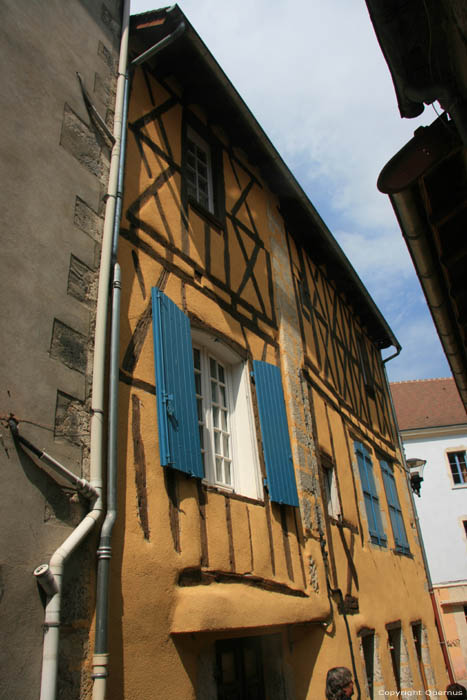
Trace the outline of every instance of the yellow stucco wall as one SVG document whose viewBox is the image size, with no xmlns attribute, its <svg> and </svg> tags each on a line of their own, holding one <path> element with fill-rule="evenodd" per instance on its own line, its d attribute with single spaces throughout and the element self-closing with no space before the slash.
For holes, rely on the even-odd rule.
<svg viewBox="0 0 467 700">
<path fill-rule="evenodd" d="M 447 681 L 437 639 L 404 475 L 393 445 L 387 393 L 379 357 L 354 314 L 307 252 L 299 249 L 285 229 L 274 194 L 245 154 L 229 146 L 228 137 L 216 126 L 211 130 L 220 140 L 227 217 L 220 223 L 182 200 L 182 118 L 187 109 L 205 125 L 209 122 L 200 105 L 182 106 L 175 91 L 138 69 L 133 77 L 123 215 L 119 254 L 122 271 L 121 357 L 119 412 L 120 497 L 111 589 L 111 669 L 109 698 L 211 698 L 212 648 L 216 639 L 254 634 L 265 636 L 264 648 L 280 648 L 284 696 L 275 695 L 271 685 L 268 697 L 323 698 L 326 669 L 336 665 L 353 666 L 345 617 L 338 611 L 339 593 L 328 591 L 328 586 L 358 600 L 358 607 L 346 617 L 363 698 L 365 682 L 358 634 L 365 628 L 376 631 L 380 661 L 375 688 L 395 689 L 385 626 L 400 619 L 408 655 L 407 687 L 421 687 L 410 624 L 421 620 L 426 629 L 434 685 L 444 687 Z M 208 330 L 250 364 L 261 359 L 281 367 L 300 509 L 274 504 L 267 498 L 249 498 L 226 492 L 160 466 L 156 409 L 150 291 L 156 285 L 189 316 L 193 326 Z M 356 438 L 366 445 L 375 463 L 378 455 L 392 461 L 412 556 L 394 555 L 394 542 L 380 474 L 377 481 L 388 547 L 371 545 L 353 443 Z M 341 518 L 331 520 L 321 498 L 323 453 L 334 464 Z M 356 334 L 362 336 L 375 380 L 374 398 L 369 398 L 359 367 Z M 315 327 L 299 301 L 298 284 L 307 284 L 315 314 Z M 264 474 L 258 415 L 254 409 L 260 470 Z"/>
</svg>

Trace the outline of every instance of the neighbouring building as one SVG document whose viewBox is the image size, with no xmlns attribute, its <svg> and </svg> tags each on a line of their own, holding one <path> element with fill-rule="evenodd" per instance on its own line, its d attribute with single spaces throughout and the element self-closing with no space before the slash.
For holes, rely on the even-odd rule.
<svg viewBox="0 0 467 700">
<path fill-rule="evenodd" d="M 177 5 L 131 18 L 128 81 L 124 78 L 128 1 L 120 28 L 120 7 L 75 1 L 43 7 L 8 2 L 2 33 L 8 111 L 0 141 L 8 157 L 3 209 L 6 235 L 2 332 L 6 345 L 2 370 L 2 618 L 8 633 L 2 641 L 1 697 L 37 700 L 43 656 L 41 700 L 103 698 L 115 700 L 251 698 L 274 700 L 321 699 L 328 668 L 344 664 L 353 671 L 357 697 L 375 699 L 386 693 L 445 689 L 448 680 L 433 615 L 413 504 L 397 434 L 381 352 L 389 359 L 401 347 L 344 254 L 264 132 Z M 108 339 L 108 397 L 104 396 L 104 373 L 95 378 Z M 120 122 L 127 126 L 126 164 L 119 158 Z M 114 272 L 109 332 L 105 323 L 111 268 Z M 108 451 L 107 485 L 94 469 Z M 102 425 L 109 417 L 109 441 L 106 449 Z M 105 513 L 99 544 L 95 523 Z M 124 200 L 119 220 L 123 173 Z"/>
<path fill-rule="evenodd" d="M 467 684 L 467 447 L 467 416 L 452 378 L 390 383 L 397 417 L 407 460 L 414 458 L 426 460 L 419 498 L 416 503 L 437 605 L 440 614 L 446 645 L 456 680 Z"/>
<path fill-rule="evenodd" d="M 467 135 L 467 16 L 464 0 L 393 0 L 366 0 L 372 23 L 393 81 L 401 118 L 419 117 L 426 105 L 439 103 L 442 113 L 430 126 L 417 129 L 413 138 L 385 165 L 378 179 L 378 188 L 389 196 L 423 290 L 461 398 L 467 409 L 467 290 L 464 273 L 467 262 L 467 244 L 463 232 L 467 224 L 467 178 L 466 157 Z"/>
<path fill-rule="evenodd" d="M 121 1 L 94 2 L 85 0 L 36 2 L 4 0 L 1 10 L 0 45 L 2 98 L 0 104 L 1 235 L 0 276 L 2 358 L 0 362 L 1 477 L 0 614 L 2 622 L 0 645 L 0 697 L 6 699 L 37 700 L 40 686 L 44 612 L 33 571 L 49 559 L 87 513 L 87 500 L 62 480 L 60 486 L 46 469 L 38 467 L 32 456 L 14 445 L 7 422 L 14 415 L 23 435 L 80 476 L 89 476 L 89 431 L 94 325 L 104 204 L 107 182 L 121 30 Z M 95 543 L 90 542 L 71 556 L 64 585 L 65 606 L 62 617 L 59 687 L 59 698 L 76 698 L 81 682 L 81 671 L 88 644 L 88 633 L 93 607 Z"/>
</svg>

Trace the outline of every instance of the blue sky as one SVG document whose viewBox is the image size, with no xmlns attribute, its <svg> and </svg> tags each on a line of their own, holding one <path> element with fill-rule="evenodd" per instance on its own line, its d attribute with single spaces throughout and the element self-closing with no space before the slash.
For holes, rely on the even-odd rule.
<svg viewBox="0 0 467 700">
<path fill-rule="evenodd" d="M 236 0 L 181 0 L 178 4 L 228 76 L 278 150 L 345 252 L 403 347 L 400 356 L 387 364 L 389 379 L 395 381 L 450 376 L 450 371 L 389 200 L 376 189 L 376 180 L 383 166 L 412 136 L 418 126 L 431 124 L 437 117 L 432 107 L 426 107 L 424 113 L 414 121 L 400 118 L 390 75 L 373 31 L 364 0 Z M 154 0 L 131 0 L 131 13 L 143 12 L 159 6 Z"/>
</svg>

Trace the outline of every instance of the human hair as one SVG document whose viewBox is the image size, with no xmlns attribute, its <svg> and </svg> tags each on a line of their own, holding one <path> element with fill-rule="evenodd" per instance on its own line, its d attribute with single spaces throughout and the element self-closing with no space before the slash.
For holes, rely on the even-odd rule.
<svg viewBox="0 0 467 700">
<path fill-rule="evenodd" d="M 446 696 L 449 698 L 458 698 L 458 700 L 464 700 L 467 696 L 467 692 L 466 688 L 462 685 L 458 683 L 452 683 L 447 686 L 446 691 Z"/>
<path fill-rule="evenodd" d="M 347 697 L 343 690 L 352 680 L 352 675 L 350 670 L 345 667 L 334 667 L 328 670 L 326 681 L 326 688 L 325 692 L 327 700 L 341 700 Z"/>
</svg>

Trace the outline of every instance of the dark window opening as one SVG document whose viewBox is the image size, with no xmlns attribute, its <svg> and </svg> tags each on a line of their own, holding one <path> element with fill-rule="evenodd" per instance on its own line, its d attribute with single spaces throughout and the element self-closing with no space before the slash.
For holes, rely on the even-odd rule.
<svg viewBox="0 0 467 700">
<path fill-rule="evenodd" d="M 397 689 L 400 693 L 401 687 L 401 628 L 399 627 L 388 629 L 388 642 L 394 676 Z"/>
<path fill-rule="evenodd" d="M 217 678 L 218 690 L 218 700 L 265 700 L 262 659 L 261 642 L 259 638 L 252 637 L 217 641 L 216 646 Z"/>
<path fill-rule="evenodd" d="M 424 689 L 426 691 L 428 688 L 425 671 L 422 653 L 422 627 L 421 623 L 413 623 L 412 626 L 412 630 L 418 665 Z"/>
<path fill-rule="evenodd" d="M 190 112 L 186 112 L 183 134 L 182 179 L 182 199 L 185 210 L 188 208 L 188 204 L 217 229 L 221 229 L 225 222 L 225 200 L 222 146 L 209 129 L 197 119 Z"/>
<path fill-rule="evenodd" d="M 374 696 L 374 658 L 375 636 L 373 632 L 362 637 L 362 644 L 365 668 L 368 689 L 368 693 L 370 700 L 373 700 Z"/>
</svg>

